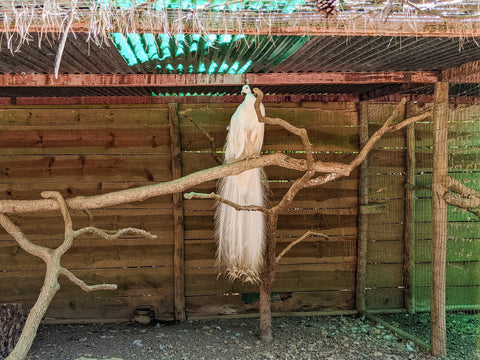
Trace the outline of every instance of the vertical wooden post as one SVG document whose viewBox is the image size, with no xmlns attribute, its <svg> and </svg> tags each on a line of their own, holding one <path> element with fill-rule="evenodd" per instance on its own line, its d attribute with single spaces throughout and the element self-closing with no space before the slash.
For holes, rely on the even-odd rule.
<svg viewBox="0 0 480 360">
<path fill-rule="evenodd" d="M 446 190 L 446 183 L 448 172 L 448 149 L 447 142 L 448 108 L 448 96 L 449 84 L 445 82 L 440 82 L 435 84 L 433 117 L 434 121 L 434 134 L 433 143 L 434 147 L 433 156 L 433 181 L 432 190 L 433 194 L 432 215 L 433 234 L 432 241 L 432 263 L 431 286 L 431 299 L 432 355 L 436 357 L 443 357 L 446 353 L 446 323 L 445 314 L 446 262 L 447 228 L 447 205 L 443 198 Z"/>
<path fill-rule="evenodd" d="M 405 198 L 404 225 L 404 265 L 405 285 L 404 300 L 406 309 L 408 313 L 415 313 L 415 290 L 414 277 L 415 255 L 415 245 L 414 222 L 415 217 L 414 206 L 415 206 L 414 199 L 415 174 L 416 168 L 415 141 L 415 124 L 409 124 L 406 129 L 406 175 Z M 407 108 L 405 112 L 406 116 L 410 116 L 408 109 L 409 103 L 407 103 Z"/>
<path fill-rule="evenodd" d="M 173 225 L 174 237 L 174 299 L 175 319 L 182 321 L 186 319 L 185 308 L 185 285 L 184 256 L 184 234 L 183 217 L 184 213 L 182 193 L 173 193 L 173 217 L 174 221 Z M 182 167 L 181 148 L 179 127 L 178 108 L 178 104 L 174 103 L 168 103 L 170 134 L 171 155 L 172 163 L 172 179 L 180 178 L 182 175 Z"/>
<path fill-rule="evenodd" d="M 365 310 L 365 295 L 367 262 L 368 232 L 368 215 L 361 210 L 368 204 L 368 156 L 360 166 L 359 197 L 360 212 L 358 220 L 359 232 L 357 244 L 357 261 L 356 284 L 356 309 L 359 313 L 363 313 Z M 368 131 L 368 101 L 359 102 L 358 113 L 359 111 L 359 134 L 360 150 L 368 140 L 369 136 Z"/>
</svg>

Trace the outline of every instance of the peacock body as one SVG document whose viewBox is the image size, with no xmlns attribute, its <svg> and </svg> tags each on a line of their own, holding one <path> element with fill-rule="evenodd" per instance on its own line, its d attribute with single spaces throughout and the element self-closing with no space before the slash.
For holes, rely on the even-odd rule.
<svg viewBox="0 0 480 360">
<path fill-rule="evenodd" d="M 263 213 L 258 211 L 239 211 L 227 205 L 220 203 L 217 207 L 215 215 L 217 244 L 217 265 L 226 267 L 226 272 L 230 278 L 254 283 L 259 281 L 260 274 L 263 262 L 265 217 Z M 242 93 L 246 94 L 244 101 L 240 104 L 231 118 L 225 146 L 225 163 L 230 163 L 251 157 L 259 155 L 262 147 L 264 134 L 264 123 L 259 122 L 254 106 L 256 98 L 251 92 L 249 86 L 245 85 L 242 89 Z M 241 205 L 252 205 L 265 206 L 266 178 L 262 168 L 255 168 L 233 176 L 229 176 L 220 180 L 218 190 L 220 197 Z M 261 103 L 261 112 L 265 116 L 265 109 Z"/>
</svg>

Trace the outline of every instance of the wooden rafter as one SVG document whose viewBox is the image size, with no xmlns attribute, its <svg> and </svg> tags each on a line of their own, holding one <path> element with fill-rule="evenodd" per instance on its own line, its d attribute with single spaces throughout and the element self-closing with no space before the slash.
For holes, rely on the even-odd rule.
<svg viewBox="0 0 480 360">
<path fill-rule="evenodd" d="M 165 86 L 236 86 L 248 83 L 257 86 L 280 85 L 299 85 L 362 84 L 417 83 L 430 84 L 439 81 L 441 72 L 431 71 L 415 71 L 413 72 L 382 72 L 348 73 L 286 73 L 250 74 L 235 75 L 225 74 L 218 75 L 196 74 L 179 75 L 175 74 L 112 74 L 61 74 L 56 80 L 53 74 L 28 74 L 24 75 L 4 74 L 0 75 L 0 87 L 7 87 L 94 87 Z"/>
<path fill-rule="evenodd" d="M 442 81 L 453 83 L 480 83 L 480 61 L 473 61 L 475 62 L 470 62 L 457 67 L 452 68 L 442 71 Z"/>
</svg>

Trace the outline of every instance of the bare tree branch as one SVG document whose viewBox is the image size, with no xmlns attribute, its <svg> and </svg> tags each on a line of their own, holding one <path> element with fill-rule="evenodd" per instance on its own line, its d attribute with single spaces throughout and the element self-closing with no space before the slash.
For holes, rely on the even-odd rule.
<svg viewBox="0 0 480 360">
<path fill-rule="evenodd" d="M 480 192 L 473 189 L 467 186 L 461 182 L 449 176 L 444 181 L 449 185 L 446 189 L 452 192 L 445 192 L 443 197 L 446 202 L 451 205 L 459 207 L 465 209 L 469 211 L 475 215 L 480 219 Z"/>
<path fill-rule="evenodd" d="M 290 187 L 287 192 L 282 198 L 281 200 L 276 206 L 272 207 L 271 211 L 278 216 L 293 200 L 300 190 L 306 187 L 312 176 L 313 172 L 308 170 L 301 178 L 296 180 Z"/>
<path fill-rule="evenodd" d="M 307 171 L 307 165 L 306 160 L 293 158 L 283 153 L 273 153 L 254 158 L 245 159 L 234 163 L 226 164 L 199 171 L 171 181 L 122 190 L 94 196 L 78 196 L 66 200 L 69 209 L 76 210 L 94 209 L 118 205 L 136 201 L 143 201 L 152 197 L 184 191 L 194 186 L 224 177 L 237 174 L 255 168 L 269 166 L 277 166 L 300 171 Z M 59 204 L 54 199 L 44 199 L 40 200 L 0 200 L 0 213 L 25 213 L 29 212 L 59 210 Z M 314 165 L 314 171 L 327 173 L 336 172 L 349 176 L 351 169 L 348 164 L 317 161 Z"/>
<path fill-rule="evenodd" d="M 217 194 L 212 192 L 208 194 L 202 193 L 191 192 L 184 194 L 184 199 L 191 199 L 195 198 L 200 199 L 213 199 L 219 202 L 227 205 L 233 208 L 238 211 L 259 211 L 268 214 L 270 213 L 270 210 L 264 207 L 256 205 L 241 205 L 221 197 Z"/>
<path fill-rule="evenodd" d="M 113 240 L 118 238 L 123 235 L 128 233 L 141 235 L 141 236 L 152 239 L 157 238 L 157 236 L 152 234 L 149 232 L 141 229 L 135 228 L 130 228 L 132 227 L 120 229 L 114 232 L 110 233 L 108 231 L 99 229 L 95 227 L 87 227 L 79 229 L 74 232 L 74 237 L 77 237 L 82 234 L 91 233 L 101 237 L 107 240 Z"/>
<path fill-rule="evenodd" d="M 278 264 L 282 257 L 296 245 L 302 241 L 306 238 L 311 235 L 324 237 L 327 241 L 329 238 L 329 236 L 324 234 L 312 231 L 307 231 L 305 234 L 298 238 L 287 246 L 276 258 L 276 263 Z"/>
<path fill-rule="evenodd" d="M 400 102 L 395 108 L 395 109 L 389 118 L 385 122 L 380 129 L 379 129 L 372 135 L 368 141 L 363 147 L 360 152 L 352 162 L 349 163 L 352 169 L 356 167 L 362 163 L 372 149 L 376 142 L 388 131 L 390 124 L 403 110 L 406 102 L 406 98 L 403 98 Z"/>
<path fill-rule="evenodd" d="M 38 245 L 30 241 L 26 235 L 22 232 L 20 228 L 16 226 L 6 214 L 0 214 L 0 225 L 15 239 L 22 249 L 32 255 L 40 257 L 42 260 L 46 261 L 51 255 L 52 250 Z"/>
<path fill-rule="evenodd" d="M 389 126 L 386 132 L 394 132 L 399 130 L 407 126 L 416 122 L 421 121 L 431 116 L 432 112 L 431 111 L 427 111 L 422 113 L 415 116 L 410 117 L 396 124 Z"/>
<path fill-rule="evenodd" d="M 257 116 L 260 122 L 264 122 L 266 124 L 280 126 L 292 133 L 298 136 L 301 140 L 304 146 L 306 153 L 307 167 L 307 171 L 312 171 L 314 162 L 313 155 L 312 146 L 309 140 L 308 135 L 306 129 L 296 127 L 292 125 L 288 122 L 282 119 L 278 118 L 270 118 L 263 115 L 260 108 L 260 105 L 264 95 L 262 91 L 258 88 L 254 88 L 253 92 L 256 96 L 256 100 L 254 105 Z"/>
<path fill-rule="evenodd" d="M 313 179 L 310 179 L 308 183 L 307 182 L 307 186 L 312 187 L 322 185 L 329 182 L 333 181 L 343 176 L 344 175 L 342 175 L 338 173 L 329 173 Z"/>
<path fill-rule="evenodd" d="M 446 179 L 448 184 L 448 188 L 449 190 L 467 197 L 475 197 L 480 198 L 480 192 L 473 189 L 467 186 L 458 180 L 455 179 L 449 176 L 448 175 L 448 179 Z"/>
<path fill-rule="evenodd" d="M 71 218 L 67 204 L 60 192 L 52 191 L 42 192 L 42 197 L 53 199 L 57 204 L 63 216 L 65 227 L 65 238 L 62 244 L 54 250 L 34 244 L 27 238 L 20 228 L 13 224 L 9 218 L 4 214 L 0 214 L 0 223 L 9 234 L 11 234 L 21 247 L 31 254 L 41 258 L 46 264 L 45 280 L 37 300 L 31 309 L 28 316 L 23 330 L 15 347 L 7 358 L 7 360 L 21 360 L 25 358 L 33 342 L 40 323 L 56 293 L 61 289 L 58 280 L 60 274 L 64 275 L 75 284 L 85 291 L 108 290 L 114 290 L 118 287 L 114 284 L 106 284 L 88 285 L 77 277 L 67 269 L 61 266 L 61 258 L 72 245 L 75 237 L 84 233 L 94 233 L 107 239 L 114 239 L 127 232 L 134 233 L 153 238 L 155 236 L 141 229 L 127 228 L 119 230 L 113 234 L 91 227 L 87 227 L 74 232 Z"/>
<path fill-rule="evenodd" d="M 480 198 L 474 197 L 476 198 L 469 198 L 455 193 L 447 192 L 443 197 L 446 202 L 451 205 L 459 207 L 469 211 L 475 215 L 480 219 Z"/>
<path fill-rule="evenodd" d="M 223 163 L 218 156 L 216 152 L 216 149 L 215 138 L 210 135 L 210 134 L 199 127 L 199 126 L 192 117 L 184 112 L 182 115 L 189 119 L 200 132 L 206 137 L 210 144 L 212 158 L 220 165 Z"/>
<path fill-rule="evenodd" d="M 118 285 L 114 284 L 106 284 L 88 285 L 82 280 L 78 278 L 72 273 L 67 269 L 63 267 L 61 267 L 59 273 L 65 276 L 76 285 L 80 287 L 83 291 L 88 292 L 100 290 L 116 290 Z"/>
<path fill-rule="evenodd" d="M 72 246 L 74 238 L 73 226 L 70 214 L 68 210 L 67 205 L 64 198 L 60 192 L 54 191 L 45 191 L 40 194 L 44 198 L 52 198 L 56 200 L 59 206 L 64 220 L 65 226 L 64 241 L 54 252 L 60 257 Z"/>
</svg>

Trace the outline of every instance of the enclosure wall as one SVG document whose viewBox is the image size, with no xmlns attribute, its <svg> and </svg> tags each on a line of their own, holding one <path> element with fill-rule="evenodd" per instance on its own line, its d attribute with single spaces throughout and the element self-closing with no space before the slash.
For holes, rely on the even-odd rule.
<svg viewBox="0 0 480 360">
<path fill-rule="evenodd" d="M 385 312 L 405 309 L 410 312 L 430 310 L 432 235 L 433 134 L 434 128 L 432 118 L 414 124 L 409 135 L 406 130 L 387 135 L 376 145 L 369 157 L 369 206 L 377 205 L 377 215 L 368 215 L 368 245 L 366 291 L 367 310 Z M 478 310 L 480 301 L 480 269 L 479 265 L 480 247 L 479 222 L 476 216 L 466 210 L 449 205 L 447 217 L 446 280 L 446 310 Z M 448 175 L 475 190 L 480 190 L 479 145 L 480 106 L 463 97 L 463 103 L 456 104 L 451 101 L 448 107 Z M 367 103 L 369 133 L 373 134 L 392 112 L 395 103 L 380 103 L 371 101 Z M 401 117 L 409 117 L 432 109 L 433 104 L 416 101 L 409 101 Z M 412 174 L 408 177 L 409 166 Z M 410 213 L 406 210 L 411 206 Z"/>
<path fill-rule="evenodd" d="M 83 105 L 79 106 L 10 106 L 0 109 L 0 183 L 0 199 L 38 199 L 43 190 L 58 190 L 66 197 L 98 194 L 165 181 L 172 180 L 169 114 L 175 107 L 164 105 Z M 86 294 L 65 279 L 60 279 L 61 289 L 48 310 L 47 318 L 68 321 L 101 320 L 130 320 L 136 306 L 147 305 L 153 308 L 158 319 L 169 320 L 175 318 L 174 255 L 175 240 L 172 195 L 85 213 L 72 211 L 74 228 L 91 225 L 110 230 L 126 227 L 139 227 L 158 235 L 157 239 L 149 240 L 136 236 L 125 236 L 117 240 L 104 240 L 91 236 L 80 237 L 63 259 L 63 265 L 88 283 L 117 283 L 118 290 Z M 278 222 L 278 252 L 307 230 L 314 229 L 329 236 L 327 241 L 321 237 L 310 237 L 292 249 L 280 262 L 274 287 L 272 309 L 280 312 L 354 310 L 358 193 L 358 172 L 354 171 L 351 176 L 319 188 L 303 190 Z M 187 317 L 258 312 L 258 289 L 254 286 L 228 282 L 214 265 L 215 245 L 213 226 L 214 202 L 209 200 L 183 200 L 185 258 L 184 289 Z M 268 116 L 282 118 L 297 126 L 307 128 L 318 160 L 349 162 L 358 150 L 358 115 L 356 103 L 327 103 L 299 103 L 265 104 Z M 215 138 L 216 152 L 220 158 L 229 120 L 238 104 L 210 103 L 206 104 L 179 104 L 178 113 L 183 176 L 216 165 L 206 133 Z M 0 230 L 0 302 L 32 305 L 41 287 L 45 268 L 41 261 L 25 253 L 5 231 Z M 34 242 L 53 247 L 59 245 L 63 235 L 63 222 L 59 213 L 49 212 L 10 216 Z M 280 128 L 267 127 L 263 151 L 285 151 L 293 156 L 304 157 L 300 140 Z M 274 205 L 300 173 L 275 167 L 266 168 L 271 191 L 269 198 Z M 215 191 L 215 181 L 190 190 L 205 192 Z M 200 130 L 189 120 L 193 118 Z"/>
</svg>

